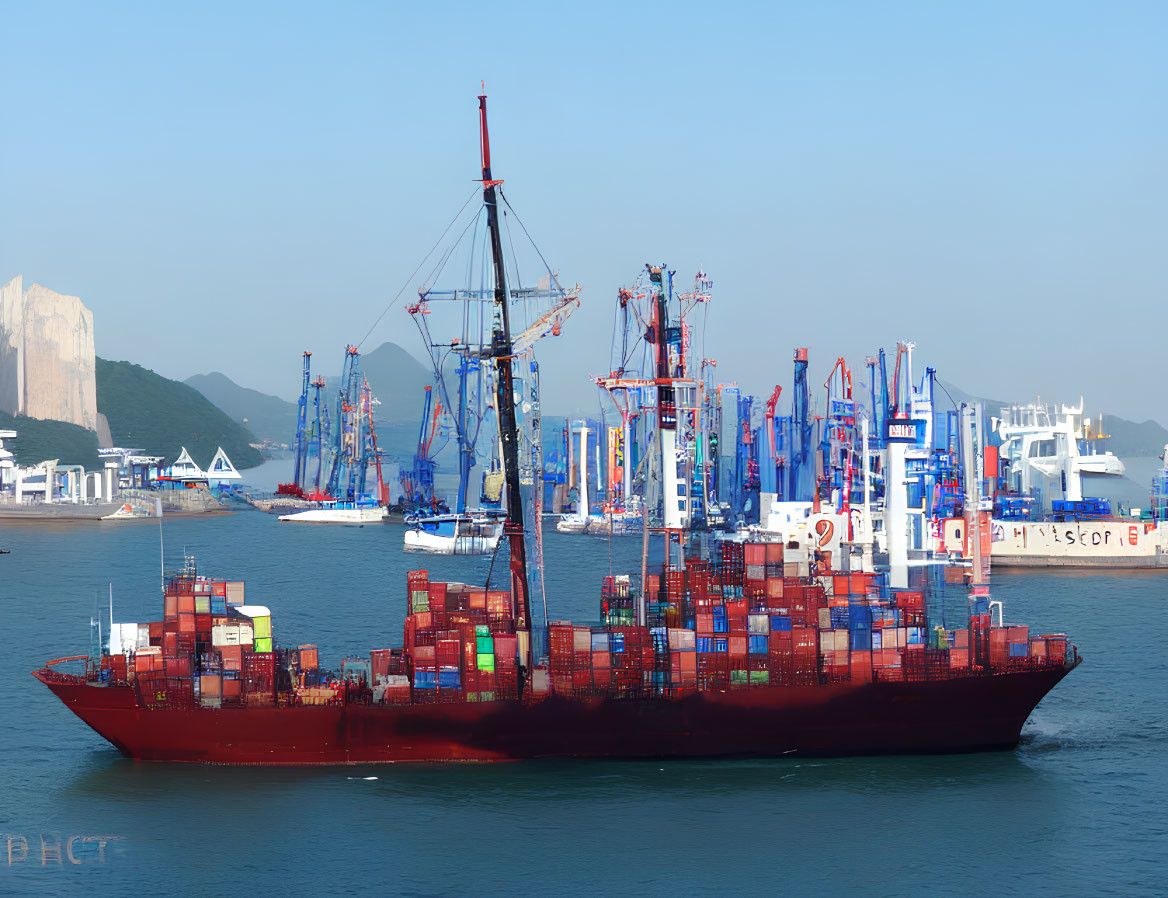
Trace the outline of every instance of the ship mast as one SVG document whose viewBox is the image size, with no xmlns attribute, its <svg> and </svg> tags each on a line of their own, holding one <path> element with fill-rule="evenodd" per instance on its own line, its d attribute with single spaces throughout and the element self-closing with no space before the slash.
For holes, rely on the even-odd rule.
<svg viewBox="0 0 1168 898">
<path fill-rule="evenodd" d="M 519 478 L 518 438 L 515 407 L 512 362 L 513 351 L 510 328 L 508 295 L 498 217 L 496 188 L 502 181 L 492 180 L 486 106 L 486 94 L 478 95 L 479 107 L 483 191 L 494 273 L 494 301 L 496 312 L 492 334 L 491 353 L 496 369 L 496 403 L 507 494 L 507 517 L 503 528 L 510 550 L 511 591 L 515 609 L 519 657 L 527 672 L 520 677 L 520 697 L 522 693 L 524 676 L 530 676 L 533 666 L 527 566 L 524 536 L 523 509 Z"/>
</svg>

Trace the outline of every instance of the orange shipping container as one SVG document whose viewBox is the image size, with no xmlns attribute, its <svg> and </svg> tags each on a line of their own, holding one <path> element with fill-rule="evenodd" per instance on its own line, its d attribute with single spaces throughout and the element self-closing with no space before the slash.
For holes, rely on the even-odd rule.
<svg viewBox="0 0 1168 898">
<path fill-rule="evenodd" d="M 303 645 L 299 646 L 300 666 L 302 670 L 315 670 L 318 666 L 318 650 L 316 645 Z"/>
<path fill-rule="evenodd" d="M 233 671 L 241 670 L 243 646 L 237 645 L 228 645 L 220 647 L 220 651 L 222 656 L 224 670 Z"/>
</svg>

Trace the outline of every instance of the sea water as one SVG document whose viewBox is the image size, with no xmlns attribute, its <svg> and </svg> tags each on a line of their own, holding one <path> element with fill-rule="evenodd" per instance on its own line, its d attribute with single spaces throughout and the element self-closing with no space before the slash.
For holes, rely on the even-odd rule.
<svg viewBox="0 0 1168 898">
<path fill-rule="evenodd" d="M 1165 894 L 1168 885 L 1168 574 L 1000 573 L 993 594 L 1005 602 L 1007 620 L 1029 624 L 1033 633 L 1068 632 L 1086 659 L 1035 710 L 1015 751 L 935 757 L 638 762 L 529 762 L 482 766 L 261 769 L 137 763 L 124 759 L 28 674 L 50 658 L 89 653 L 91 617 L 107 619 L 111 583 L 116 620 L 141 622 L 160 618 L 160 532 L 157 520 L 0 527 L 0 619 L 0 893 L 12 893 L 323 894 L 775 893 L 968 894 Z M 164 518 L 161 537 L 169 567 L 191 553 L 208 576 L 246 580 L 247 603 L 269 605 L 280 644 L 317 643 L 324 665 L 401 644 L 406 570 L 427 566 L 435 580 L 485 581 L 490 562 L 477 558 L 427 558 L 402 554 L 400 526 L 339 527 L 292 525 L 249 509 L 213 518 Z M 639 540 L 550 534 L 546 536 L 547 589 L 553 618 L 596 619 L 601 576 L 639 570 Z M 504 586 L 504 564 L 496 563 L 491 583 Z"/>
</svg>

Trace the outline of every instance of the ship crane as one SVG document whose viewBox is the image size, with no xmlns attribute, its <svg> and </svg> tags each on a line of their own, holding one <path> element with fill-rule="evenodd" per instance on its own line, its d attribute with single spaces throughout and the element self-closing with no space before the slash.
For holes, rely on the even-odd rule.
<svg viewBox="0 0 1168 898">
<path fill-rule="evenodd" d="M 406 479 L 406 500 L 419 508 L 433 504 L 434 494 L 434 473 L 436 464 L 432 456 L 432 448 L 438 427 L 438 421 L 443 409 L 441 401 L 433 402 L 432 386 L 428 385 L 424 387 L 425 395 L 417 446 L 410 475 Z"/>
<path fill-rule="evenodd" d="M 326 497 L 321 493 L 321 481 L 323 473 L 324 448 L 329 438 L 329 421 L 327 405 L 322 401 L 322 394 L 326 387 L 326 383 L 323 377 L 319 376 L 312 381 L 311 385 L 314 389 L 314 395 L 313 399 L 315 422 L 312 442 L 315 446 L 317 465 L 313 483 L 313 493 L 309 495 L 309 499 L 318 500 Z"/>
<path fill-rule="evenodd" d="M 297 428 L 295 441 L 294 469 L 292 482 L 278 485 L 277 495 L 292 495 L 303 497 L 306 476 L 308 441 L 307 428 L 307 415 L 308 393 L 310 385 L 310 367 L 311 351 L 304 351 L 303 358 L 302 388 L 297 407 Z"/>
<path fill-rule="evenodd" d="M 498 215 L 497 185 L 502 182 L 492 179 L 486 103 L 486 93 L 478 95 L 480 123 L 483 195 L 494 275 L 494 302 L 496 317 L 491 342 L 491 353 L 496 369 L 496 404 L 504 468 L 507 502 L 507 516 L 503 531 L 510 548 L 510 574 L 512 599 L 515 608 L 519 658 L 525 669 L 520 671 L 519 686 L 521 699 L 525 680 L 534 668 L 523 507 L 519 478 L 519 437 L 516 416 L 514 378 L 512 359 L 515 353 L 510 330 L 509 301 Z"/>
</svg>

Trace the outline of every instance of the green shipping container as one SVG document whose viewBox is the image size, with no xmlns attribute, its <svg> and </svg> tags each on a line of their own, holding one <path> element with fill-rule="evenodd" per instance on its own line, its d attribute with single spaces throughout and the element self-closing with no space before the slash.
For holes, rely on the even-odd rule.
<svg viewBox="0 0 1168 898">
<path fill-rule="evenodd" d="M 264 638 L 258 638 L 254 640 L 254 651 L 259 652 L 272 652 L 272 637 L 266 637 Z"/>
<path fill-rule="evenodd" d="M 490 637 L 490 630 L 488 625 L 476 625 L 476 637 Z"/>
<path fill-rule="evenodd" d="M 749 671 L 749 685 L 769 685 L 769 671 L 762 670 L 764 671 Z"/>
<path fill-rule="evenodd" d="M 495 657 L 493 653 L 487 654 L 481 653 L 477 655 L 477 669 L 483 671 L 494 672 L 495 668 Z"/>
<path fill-rule="evenodd" d="M 493 640 L 490 635 L 484 636 L 480 635 L 476 637 L 477 651 L 480 654 L 493 654 L 494 651 Z"/>
<path fill-rule="evenodd" d="M 730 680 L 731 684 L 742 685 L 746 685 L 749 683 L 748 674 L 749 672 L 745 670 L 731 670 L 730 675 Z"/>
</svg>

